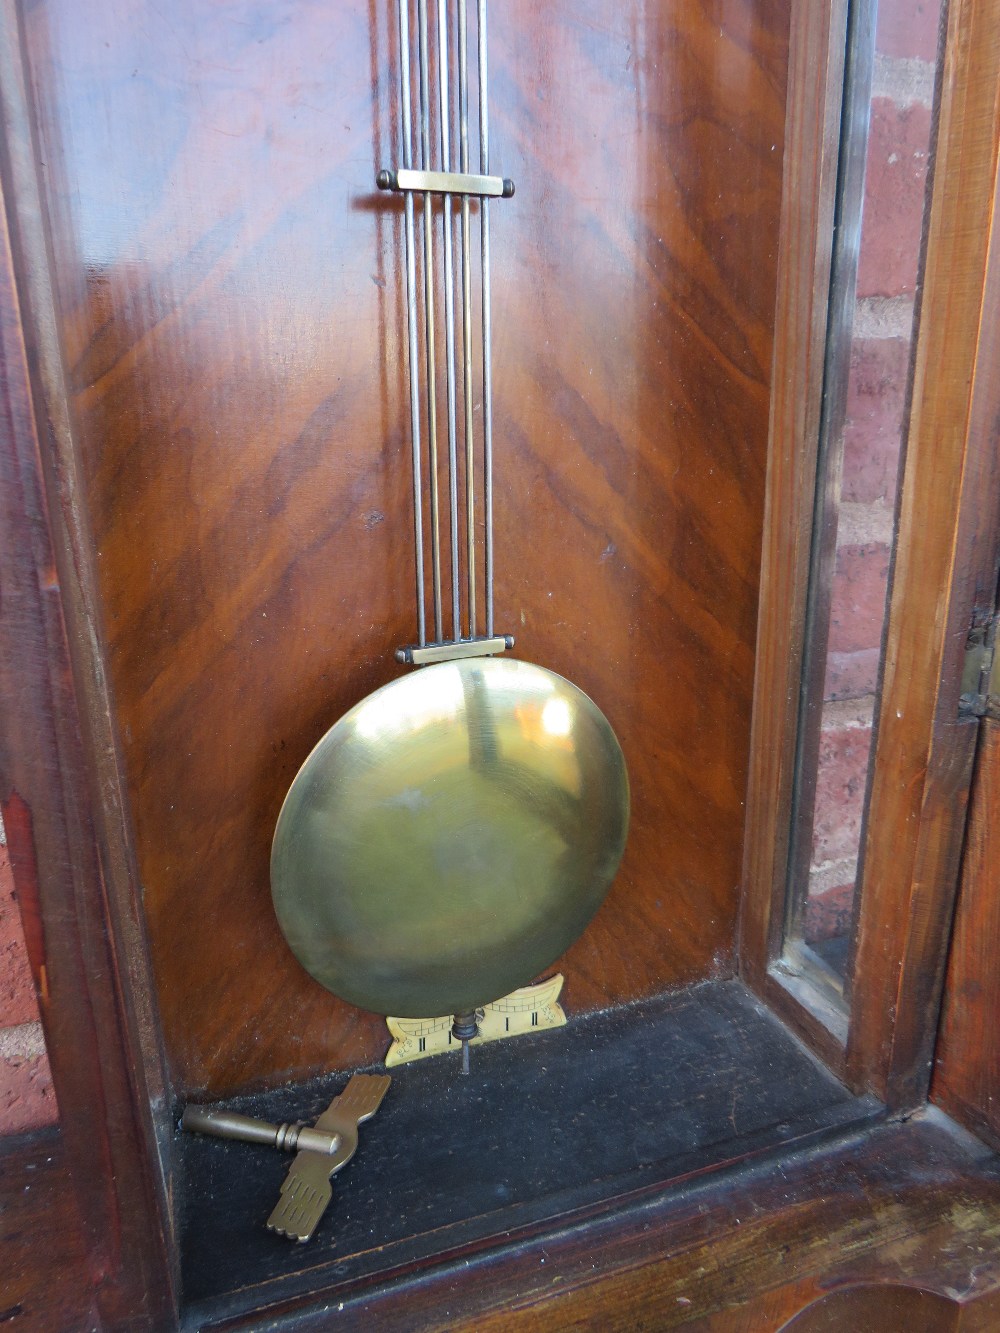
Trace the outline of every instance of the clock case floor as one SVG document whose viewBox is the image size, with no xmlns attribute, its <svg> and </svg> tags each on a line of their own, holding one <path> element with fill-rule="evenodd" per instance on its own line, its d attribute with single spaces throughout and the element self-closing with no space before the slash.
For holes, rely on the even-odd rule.
<svg viewBox="0 0 1000 1333">
<path fill-rule="evenodd" d="M 716 1171 L 792 1143 L 818 1143 L 883 1112 L 875 1099 L 853 1097 L 738 981 L 710 982 L 649 1001 L 573 1020 L 565 1028 L 476 1048 L 470 1078 L 460 1077 L 457 1053 L 394 1069 L 392 1086 L 377 1116 L 362 1128 L 357 1157 L 334 1183 L 334 1197 L 312 1242 L 296 1246 L 264 1229 L 291 1159 L 271 1149 L 177 1132 L 175 1144 L 186 1327 L 240 1326 L 240 1311 L 255 1309 L 258 1320 L 318 1299 L 347 1303 L 398 1275 L 452 1260 L 655 1195 L 664 1184 Z M 228 1099 L 225 1107 L 269 1120 L 315 1119 L 346 1081 L 343 1073 L 260 1094 Z"/>
</svg>

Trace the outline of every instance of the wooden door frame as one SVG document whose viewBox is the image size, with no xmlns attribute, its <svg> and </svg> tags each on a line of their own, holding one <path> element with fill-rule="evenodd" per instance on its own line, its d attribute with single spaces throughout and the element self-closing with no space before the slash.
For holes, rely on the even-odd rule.
<svg viewBox="0 0 1000 1333">
<path fill-rule="evenodd" d="M 804 30 L 824 21 L 801 6 L 788 122 L 794 155 L 786 165 L 787 208 L 782 230 L 773 398 L 740 942 L 740 972 L 782 1017 L 857 1089 L 871 1090 L 893 1109 L 913 1109 L 927 1099 L 979 722 L 959 714 L 964 651 L 969 630 L 992 610 L 999 538 L 1000 472 L 996 467 L 996 424 L 1000 402 L 1000 372 L 993 340 L 983 339 L 984 322 L 999 303 L 1000 267 L 993 238 L 1000 142 L 1000 4 L 995 0 L 951 0 L 943 51 L 935 154 L 885 650 L 853 944 L 854 980 L 846 1038 L 837 1032 L 837 1016 L 809 978 L 776 967 L 782 948 L 808 576 L 808 535 L 811 525 L 822 378 L 818 368 L 825 327 L 824 273 L 829 280 L 828 253 L 795 212 L 795 195 L 811 161 L 814 178 L 832 189 L 820 162 L 830 149 L 829 117 L 798 83 L 813 81 L 818 38 Z"/>
<path fill-rule="evenodd" d="M 849 0 L 837 0 L 829 5 L 793 4 L 791 28 L 767 469 L 738 956 L 740 974 L 839 1075 L 844 1071 L 844 1051 L 833 1030 L 835 1018 L 810 991 L 792 985 L 773 968 L 782 950 L 791 843 L 800 696 L 804 668 L 808 596 L 833 255 L 833 231 L 840 147 Z"/>
<path fill-rule="evenodd" d="M 171 1104 L 130 835 L 128 805 L 122 784 L 94 606 L 93 545 L 82 525 L 74 449 L 50 277 L 47 230 L 38 185 L 38 153 L 27 93 L 20 7 L 15 0 L 0 0 L 4 38 L 0 43 L 0 402 L 3 438 L 0 453 L 0 650 L 0 796 L 11 864 L 39 1001 L 64 1143 L 73 1166 L 99 1311 L 108 1327 L 177 1327 L 179 1268 L 170 1201 Z"/>
<path fill-rule="evenodd" d="M 855 945 L 857 975 L 864 978 L 864 997 L 857 995 L 847 1058 L 851 1079 L 875 1091 L 893 1107 L 907 1108 L 926 1100 L 940 1012 L 945 965 L 955 904 L 980 720 L 960 714 L 964 653 L 971 628 L 992 614 L 1000 543 L 1000 471 L 997 467 L 1000 377 L 997 339 L 989 333 L 1000 309 L 1000 265 L 995 232 L 1000 156 L 1000 4 L 993 0 L 952 0 L 945 48 L 937 148 L 897 543 Z"/>
</svg>

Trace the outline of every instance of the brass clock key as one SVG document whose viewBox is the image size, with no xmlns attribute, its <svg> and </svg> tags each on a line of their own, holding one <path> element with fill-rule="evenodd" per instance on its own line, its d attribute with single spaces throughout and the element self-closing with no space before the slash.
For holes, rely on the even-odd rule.
<svg viewBox="0 0 1000 1333">
<path fill-rule="evenodd" d="M 277 1125 L 233 1113 L 213 1111 L 191 1105 L 184 1110 L 182 1128 L 243 1141 L 262 1142 L 287 1150 L 299 1149 L 281 1189 L 281 1197 L 267 1221 L 268 1229 L 303 1243 L 312 1236 L 332 1196 L 330 1179 L 350 1161 L 358 1147 L 358 1125 L 375 1115 L 391 1082 L 390 1076 L 355 1074 L 312 1127 L 285 1124 Z"/>
</svg>

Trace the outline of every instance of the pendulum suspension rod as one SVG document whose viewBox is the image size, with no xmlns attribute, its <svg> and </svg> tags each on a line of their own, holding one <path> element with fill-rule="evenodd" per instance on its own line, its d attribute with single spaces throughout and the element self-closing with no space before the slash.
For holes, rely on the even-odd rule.
<svg viewBox="0 0 1000 1333">
<path fill-rule="evenodd" d="M 425 191 L 423 200 L 425 342 L 431 544 L 433 610 L 436 642 L 441 642 L 443 637 L 439 503 L 436 392 L 434 293 L 433 234 L 432 195 Z M 418 0 L 418 28 L 420 135 L 422 165 L 425 170 L 430 169 L 430 114 L 427 0 Z"/>
<path fill-rule="evenodd" d="M 408 346 L 410 374 L 410 402 L 413 491 L 414 546 L 416 570 L 416 597 L 419 646 L 427 644 L 424 584 L 424 568 L 420 433 L 418 348 L 413 194 L 407 193 L 404 200 L 404 219 L 406 262 Z M 412 169 L 412 136 L 411 113 L 409 13 L 408 0 L 400 0 L 399 12 L 402 122 L 402 156 L 404 169 Z"/>
<path fill-rule="evenodd" d="M 496 635 L 494 626 L 494 580 L 490 200 L 514 195 L 511 180 L 490 175 L 486 0 L 476 0 L 479 156 L 478 175 L 471 170 L 468 0 L 436 0 L 434 51 L 430 31 L 431 0 L 399 0 L 402 119 L 402 167 L 378 172 L 377 186 L 404 194 L 415 557 L 417 584 L 418 643 L 396 651 L 398 660 L 419 665 L 461 657 L 499 653 L 513 646 L 512 637 Z M 438 410 L 438 370 L 443 360 L 447 419 L 447 534 L 451 582 L 450 639 L 444 633 L 441 491 L 439 481 Z M 444 348 L 439 358 L 434 243 L 434 195 L 441 197 L 443 248 L 440 281 L 444 296 Z M 422 194 L 424 356 L 420 366 L 414 195 Z M 473 297 L 472 200 L 479 200 L 481 325 L 477 334 Z M 474 339 L 481 338 L 482 368 L 481 435 L 482 501 L 478 499 Z M 428 638 L 424 514 L 426 488 L 434 638 Z M 432 65 L 436 63 L 440 162 L 432 161 Z M 418 133 L 415 145 L 412 106 L 411 12 L 415 12 L 415 43 Z M 462 460 L 459 447 L 458 357 L 462 381 Z M 458 199 L 460 255 L 456 264 L 453 202 Z M 454 171 L 452 129 L 456 103 L 459 170 Z M 449 35 L 457 28 L 453 71 L 449 53 Z M 426 419 L 426 455 L 421 448 L 421 415 Z M 461 344 L 458 349 L 456 299 L 460 300 Z M 483 551 L 478 551 L 477 520 L 483 525 Z M 464 483 L 464 523 L 461 514 L 460 475 Z M 482 580 L 484 607 L 477 600 Z M 461 560 L 465 557 L 464 590 Z"/>
<path fill-rule="evenodd" d="M 482 310 L 484 480 L 485 540 L 485 632 L 488 638 L 494 634 L 493 584 L 494 580 L 493 523 L 492 397 L 491 352 L 491 284 L 489 214 L 489 198 L 485 196 L 480 201 Z M 486 0 L 478 0 L 478 72 L 480 139 L 480 168 L 482 176 L 489 176 Z"/>
<path fill-rule="evenodd" d="M 443 195 L 443 246 L 446 344 L 446 374 L 449 474 L 449 501 L 452 607 L 452 639 L 458 641 L 462 636 L 460 593 L 458 474 L 456 389 L 455 378 L 455 334 L 452 194 L 446 190 Z M 449 93 L 449 78 L 447 0 L 438 0 L 438 40 L 439 108 L 442 168 L 447 175 L 452 172 L 451 139 L 451 105 Z"/>
<path fill-rule="evenodd" d="M 378 187 L 404 193 L 415 562 L 416 566 L 418 643 L 397 651 L 398 660 L 418 665 L 501 652 L 513 646 L 513 638 L 494 634 L 493 469 L 491 343 L 490 224 L 489 199 L 513 196 L 513 182 L 490 175 L 487 68 L 486 0 L 476 0 L 479 155 L 479 175 L 470 171 L 469 119 L 468 0 L 453 0 L 457 11 L 457 91 L 459 171 L 453 171 L 448 0 L 436 0 L 437 105 L 440 131 L 440 169 L 432 162 L 430 0 L 399 0 L 399 19 L 402 114 L 402 168 L 377 172 Z M 443 233 L 444 351 L 447 437 L 452 639 L 444 639 L 438 433 L 437 329 L 435 321 L 434 194 L 441 197 Z M 482 384 L 483 572 L 485 634 L 480 635 L 477 605 L 476 474 L 472 288 L 471 199 L 479 198 Z M 420 393 L 414 200 L 422 193 L 424 356 L 431 579 L 434 641 L 427 642 L 423 513 L 424 478 L 420 434 Z M 463 636 L 460 520 L 453 198 L 459 198 L 465 514 L 464 552 L 466 560 L 466 632 Z M 462 1073 L 469 1073 L 469 1044 L 478 1034 L 478 1013 L 455 1014 L 451 1032 L 462 1048 Z M 411 104 L 411 2 L 416 8 L 417 101 L 419 112 L 419 151 L 415 153 Z"/>
<path fill-rule="evenodd" d="M 477 636 L 474 483 L 473 394 L 472 381 L 472 330 L 470 204 L 468 195 L 463 195 L 461 202 L 463 353 L 463 371 L 465 422 L 465 455 L 467 574 L 468 635 L 470 639 Z M 468 115 L 467 20 L 466 0 L 458 0 L 460 168 L 462 173 L 469 173 Z"/>
</svg>

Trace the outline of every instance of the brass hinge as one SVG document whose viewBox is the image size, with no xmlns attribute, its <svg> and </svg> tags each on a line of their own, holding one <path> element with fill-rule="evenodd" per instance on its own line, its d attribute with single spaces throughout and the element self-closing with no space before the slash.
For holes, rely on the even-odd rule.
<svg viewBox="0 0 1000 1333">
<path fill-rule="evenodd" d="M 1000 719 L 1000 653 L 997 649 L 998 625 L 1000 614 L 995 613 L 987 620 L 973 625 L 967 638 L 959 704 L 959 716 Z"/>
</svg>

